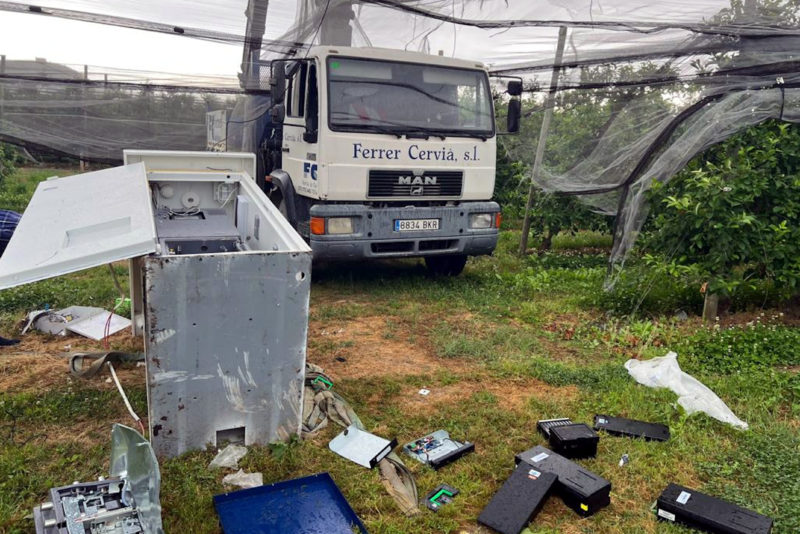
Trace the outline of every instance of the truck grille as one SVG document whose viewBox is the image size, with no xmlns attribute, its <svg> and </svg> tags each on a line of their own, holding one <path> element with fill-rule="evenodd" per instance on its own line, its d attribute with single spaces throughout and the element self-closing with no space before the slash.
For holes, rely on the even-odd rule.
<svg viewBox="0 0 800 534">
<path fill-rule="evenodd" d="M 421 175 L 408 171 L 370 170 L 369 177 L 368 197 L 373 198 L 402 197 L 460 197 L 462 193 L 463 171 L 426 171 Z"/>
</svg>

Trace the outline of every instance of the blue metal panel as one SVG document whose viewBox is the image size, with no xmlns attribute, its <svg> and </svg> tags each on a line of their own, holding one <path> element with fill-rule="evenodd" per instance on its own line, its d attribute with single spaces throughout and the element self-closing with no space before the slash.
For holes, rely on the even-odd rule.
<svg viewBox="0 0 800 534">
<path fill-rule="evenodd" d="M 214 496 L 213 500 L 224 534 L 350 534 L 357 533 L 368 534 L 366 529 L 328 473 L 320 473 L 305 477 Z"/>
</svg>

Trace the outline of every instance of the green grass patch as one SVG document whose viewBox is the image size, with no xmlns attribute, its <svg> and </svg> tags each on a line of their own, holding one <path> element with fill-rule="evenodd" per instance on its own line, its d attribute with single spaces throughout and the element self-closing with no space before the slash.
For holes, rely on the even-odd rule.
<svg viewBox="0 0 800 534">
<path fill-rule="evenodd" d="M 754 322 L 748 325 L 723 328 L 717 326 L 699 329 L 696 333 L 683 339 L 677 346 L 677 351 L 684 356 L 682 360 L 689 371 L 695 370 L 706 373 L 717 373 L 726 374 L 773 366 L 791 366 L 800 365 L 800 330 L 794 327 Z"/>
</svg>

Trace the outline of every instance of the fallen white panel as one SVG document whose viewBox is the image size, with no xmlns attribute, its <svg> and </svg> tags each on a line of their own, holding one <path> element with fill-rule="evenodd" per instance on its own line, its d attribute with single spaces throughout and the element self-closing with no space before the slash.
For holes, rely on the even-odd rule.
<svg viewBox="0 0 800 534">
<path fill-rule="evenodd" d="M 67 308 L 56 311 L 41 310 L 28 313 L 28 322 L 22 331 L 24 335 L 32 326 L 39 331 L 55 335 L 65 335 L 69 331 L 98 341 L 104 338 L 130 326 L 131 320 L 113 313 L 109 322 L 110 312 L 102 308 L 81 306 L 72 306 Z"/>
<path fill-rule="evenodd" d="M 149 190 L 144 165 L 140 163 L 41 182 L 0 260 L 0 290 L 81 270 L 111 262 L 149 254 L 155 251 L 155 229 Z"/>
<path fill-rule="evenodd" d="M 129 319 L 104 310 L 100 313 L 68 324 L 66 330 L 97 341 L 130 327 L 131 323 Z M 109 313 L 111 313 L 111 317 L 109 321 Z"/>
<path fill-rule="evenodd" d="M 391 452 L 396 442 L 387 440 L 360 429 L 354 425 L 350 426 L 330 441 L 329 447 L 332 451 L 364 467 L 371 469 Z"/>
</svg>

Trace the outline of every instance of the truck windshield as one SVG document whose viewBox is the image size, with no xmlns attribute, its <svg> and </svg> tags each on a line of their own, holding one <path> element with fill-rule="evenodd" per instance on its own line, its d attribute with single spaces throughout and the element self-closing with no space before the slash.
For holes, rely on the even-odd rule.
<svg viewBox="0 0 800 534">
<path fill-rule="evenodd" d="M 494 121 L 487 76 L 484 71 L 409 63 L 338 57 L 330 57 L 327 62 L 329 93 L 329 124 L 333 131 L 378 131 L 387 133 L 404 134 L 471 136 L 491 137 L 494 133 Z"/>
</svg>

